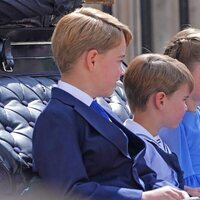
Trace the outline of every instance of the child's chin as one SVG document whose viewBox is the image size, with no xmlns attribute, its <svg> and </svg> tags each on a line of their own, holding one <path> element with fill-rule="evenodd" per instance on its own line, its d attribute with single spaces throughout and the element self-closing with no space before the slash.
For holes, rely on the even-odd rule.
<svg viewBox="0 0 200 200">
<path fill-rule="evenodd" d="M 175 125 L 170 127 L 173 128 L 177 128 L 178 126 L 178 124 Z"/>
</svg>

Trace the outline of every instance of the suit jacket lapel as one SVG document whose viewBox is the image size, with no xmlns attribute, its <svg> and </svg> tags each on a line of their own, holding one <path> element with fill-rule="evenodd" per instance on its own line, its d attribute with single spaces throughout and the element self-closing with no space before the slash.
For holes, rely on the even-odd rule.
<svg viewBox="0 0 200 200">
<path fill-rule="evenodd" d="M 113 123 L 115 123 L 118 127 L 119 128 L 125 133 L 126 133 L 126 135 L 129 141 L 129 152 L 131 156 L 131 157 L 136 155 L 136 154 L 140 152 L 145 148 L 145 144 L 143 140 L 133 133 L 128 129 L 116 118 L 115 117 L 114 115 L 110 115 L 108 112 L 110 118 L 112 119 Z"/>
<path fill-rule="evenodd" d="M 52 98 L 54 98 L 58 99 L 69 106 L 73 107 L 76 112 L 78 113 L 92 126 L 104 137 L 117 147 L 121 152 L 121 153 L 130 158 L 128 151 L 128 140 L 125 134 L 114 124 L 110 122 L 106 119 L 104 118 L 95 111 L 68 93 L 58 88 L 53 88 L 52 91 Z"/>
<path fill-rule="evenodd" d="M 112 143 L 127 157 L 129 157 L 128 148 L 128 140 L 126 136 L 118 127 L 114 124 L 110 122 L 106 119 L 104 118 L 96 112 L 89 108 L 90 107 L 80 105 L 76 105 L 74 109 L 83 117 L 87 120 L 90 125 L 94 127 L 97 131 Z"/>
</svg>

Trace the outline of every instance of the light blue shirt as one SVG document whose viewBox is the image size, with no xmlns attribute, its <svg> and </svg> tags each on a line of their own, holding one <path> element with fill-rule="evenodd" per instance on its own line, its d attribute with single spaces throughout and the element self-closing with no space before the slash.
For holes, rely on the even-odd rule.
<svg viewBox="0 0 200 200">
<path fill-rule="evenodd" d="M 150 141 L 154 143 L 160 147 L 162 149 L 168 153 L 170 153 L 171 152 L 165 143 L 161 140 L 159 136 L 153 137 L 146 129 L 136 122 L 130 119 L 127 119 L 124 123 L 124 124 L 127 128 L 138 136 L 143 139 L 146 145 L 146 150 L 145 155 L 144 157 L 147 164 L 147 165 L 157 173 L 157 179 L 163 180 L 169 182 L 169 185 L 177 186 L 177 188 L 179 184 L 177 180 L 177 175 L 175 171 L 170 167 L 168 165 L 162 157 L 157 151 L 153 145 L 149 142 L 147 141 Z"/>
</svg>

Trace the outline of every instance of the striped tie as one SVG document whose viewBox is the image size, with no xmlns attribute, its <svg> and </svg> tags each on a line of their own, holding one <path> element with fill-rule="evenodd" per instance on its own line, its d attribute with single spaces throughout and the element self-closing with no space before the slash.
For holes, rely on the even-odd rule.
<svg viewBox="0 0 200 200">
<path fill-rule="evenodd" d="M 164 150 L 166 153 L 170 153 L 169 147 L 163 142 L 162 141 L 160 138 L 157 138 L 156 140 L 160 148 Z"/>
</svg>

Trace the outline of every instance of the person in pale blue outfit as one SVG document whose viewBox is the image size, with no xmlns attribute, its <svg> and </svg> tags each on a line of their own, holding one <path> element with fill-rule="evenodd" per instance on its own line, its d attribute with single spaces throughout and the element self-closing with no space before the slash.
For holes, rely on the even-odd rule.
<svg viewBox="0 0 200 200">
<path fill-rule="evenodd" d="M 158 135 L 159 130 L 163 127 L 170 127 L 174 128 L 178 126 L 184 115 L 187 109 L 186 101 L 189 97 L 194 85 L 193 78 L 190 72 L 185 65 L 177 60 L 165 55 L 155 54 L 142 54 L 144 55 L 137 56 L 129 65 L 124 77 L 124 87 L 130 109 L 133 115 L 133 119 L 127 119 L 123 124 L 134 133 L 143 139 L 146 145 L 146 152 L 144 157 L 147 165 L 155 171 L 158 179 L 168 181 L 168 185 L 172 185 L 186 191 L 192 196 L 200 196 L 200 191 L 198 194 L 198 188 L 192 188 L 185 186 L 182 169 L 179 164 L 177 157 L 161 139 Z"/>
<path fill-rule="evenodd" d="M 173 58 L 175 58 L 185 64 L 188 68 L 193 76 L 194 80 L 194 88 L 190 96 L 187 101 L 187 105 L 188 109 L 178 127 L 175 129 L 164 128 L 160 130 L 160 136 L 170 148 L 174 152 L 177 154 L 181 167 L 184 172 L 184 177 L 186 185 L 193 187 L 200 187 L 200 106 L 200 43 L 200 29 L 188 28 L 177 33 L 172 39 L 166 48 L 164 54 L 168 55 Z"/>
</svg>

